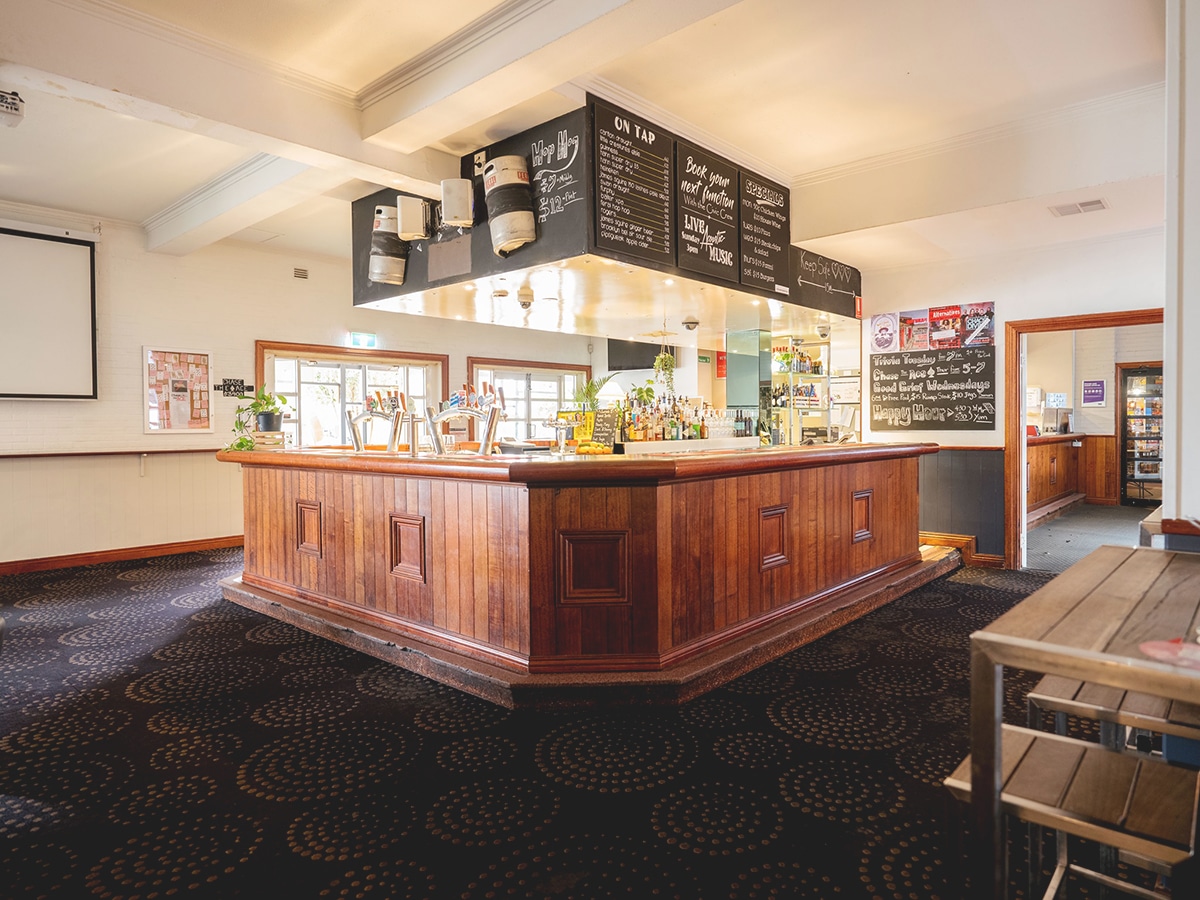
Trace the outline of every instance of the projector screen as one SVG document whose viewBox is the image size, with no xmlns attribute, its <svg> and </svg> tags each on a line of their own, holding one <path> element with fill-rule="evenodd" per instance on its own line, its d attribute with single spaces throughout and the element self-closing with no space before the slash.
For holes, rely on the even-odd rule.
<svg viewBox="0 0 1200 900">
<path fill-rule="evenodd" d="M 61 234 L 41 234 L 0 226 L 0 398 L 97 399 L 97 383 L 94 243 Z"/>
</svg>

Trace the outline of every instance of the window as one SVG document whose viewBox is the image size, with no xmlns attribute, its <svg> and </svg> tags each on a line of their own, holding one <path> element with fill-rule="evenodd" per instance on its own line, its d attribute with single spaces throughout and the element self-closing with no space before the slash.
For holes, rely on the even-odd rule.
<svg viewBox="0 0 1200 900">
<path fill-rule="evenodd" d="M 472 382 L 479 389 L 485 382 L 504 392 L 507 417 L 501 424 L 498 433 L 499 437 L 519 440 L 555 438 L 555 432 L 541 423 L 555 418 L 559 410 L 572 407 L 574 394 L 590 377 L 590 367 L 564 364 L 528 362 L 513 360 L 468 358 L 468 368 Z"/>
<path fill-rule="evenodd" d="M 447 356 L 395 352 L 350 350 L 338 347 L 257 342 L 259 379 L 268 371 L 273 379 L 273 392 L 281 395 L 286 401 L 283 426 L 288 444 L 294 448 L 351 444 L 346 415 L 356 416 L 363 411 L 365 396 L 402 392 L 407 396 L 409 407 L 423 412 L 426 405 L 438 405 L 446 392 Z M 363 426 L 364 439 L 371 443 L 384 443 L 388 429 L 381 420 L 373 420 Z"/>
</svg>

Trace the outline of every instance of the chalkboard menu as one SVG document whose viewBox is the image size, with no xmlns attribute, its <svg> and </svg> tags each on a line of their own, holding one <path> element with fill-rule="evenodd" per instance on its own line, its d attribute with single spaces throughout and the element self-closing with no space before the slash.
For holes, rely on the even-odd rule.
<svg viewBox="0 0 1200 900">
<path fill-rule="evenodd" d="M 597 101 L 594 105 L 596 228 L 596 247 L 625 253 L 635 257 L 668 264 L 675 264 L 675 250 L 672 238 L 672 185 L 673 137 L 645 120 Z"/>
<path fill-rule="evenodd" d="M 735 166 L 680 140 L 676 145 L 675 165 L 676 215 L 678 242 L 678 267 L 704 273 L 734 282 L 738 282 L 738 196 L 739 174 Z"/>
<path fill-rule="evenodd" d="M 741 214 L 740 245 L 741 256 L 740 279 L 741 284 L 785 295 L 791 293 L 788 282 L 790 238 L 789 189 L 749 173 L 742 172 L 740 184 L 740 210 Z"/>
<path fill-rule="evenodd" d="M 862 295 L 862 282 L 860 270 L 848 265 L 801 248 L 790 247 L 792 287 L 789 301 L 808 307 L 850 317 L 856 317 L 856 298 Z"/>
<path fill-rule="evenodd" d="M 540 231 L 545 235 L 547 222 L 559 216 L 567 217 L 576 210 L 586 210 L 587 191 L 585 170 L 584 123 L 582 117 L 573 115 L 569 117 L 561 117 L 545 126 L 526 133 L 530 164 L 530 178 L 534 196 L 535 212 Z M 557 219 L 549 228 L 558 229 Z"/>
<path fill-rule="evenodd" d="M 878 354 L 870 356 L 870 428 L 875 431 L 936 430 L 994 430 L 996 420 L 995 346 Z"/>
<path fill-rule="evenodd" d="M 617 410 L 613 409 L 598 410 L 595 414 L 595 419 L 591 437 L 591 441 L 612 448 L 616 440 L 617 422 Z"/>
</svg>

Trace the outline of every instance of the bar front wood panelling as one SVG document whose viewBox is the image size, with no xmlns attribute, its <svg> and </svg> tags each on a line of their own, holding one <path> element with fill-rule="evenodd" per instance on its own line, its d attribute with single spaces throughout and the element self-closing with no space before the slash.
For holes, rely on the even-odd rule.
<svg viewBox="0 0 1200 900">
<path fill-rule="evenodd" d="M 675 649 L 754 619 L 797 606 L 859 576 L 917 556 L 918 497 L 902 486 L 916 481 L 916 459 L 865 463 L 854 467 L 826 467 L 722 479 L 719 487 L 701 481 L 660 487 L 658 539 L 673 549 L 660 556 L 658 579 L 666 641 L 659 644 L 662 651 Z M 760 528 L 762 510 L 784 507 L 786 564 L 763 567 L 764 551 Z M 855 542 L 852 507 L 855 493 L 867 491 L 874 508 L 872 537 Z"/>
<path fill-rule="evenodd" d="M 1027 487 L 1027 510 L 1033 510 L 1075 493 L 1078 488 L 1078 466 L 1079 448 L 1074 447 L 1071 438 L 1046 442 L 1030 443 L 1027 447 L 1028 478 Z"/>
<path fill-rule="evenodd" d="M 523 627 L 528 600 L 522 547 L 529 517 L 524 509 L 525 488 L 517 485 L 421 480 L 379 475 L 245 467 L 247 526 L 253 537 L 246 551 L 244 581 L 313 601 L 361 610 L 375 617 L 414 623 L 451 634 L 462 634 L 478 644 L 521 654 L 529 653 L 528 629 Z M 391 575 L 391 518 L 393 513 L 423 517 L 426 582 Z M 300 550 L 297 541 L 300 526 L 297 500 L 318 505 L 322 531 L 321 555 Z"/>
<path fill-rule="evenodd" d="M 608 487 L 531 488 L 527 529 L 531 577 L 530 596 L 531 655 L 534 659 L 603 657 L 628 660 L 633 667 L 655 667 L 657 659 L 658 612 L 655 556 L 658 551 L 654 487 L 616 485 Z M 624 571 L 611 576 L 627 585 L 627 597 L 619 601 L 570 604 L 563 602 L 564 587 L 560 556 L 562 533 L 617 533 L 625 543 Z"/>
<path fill-rule="evenodd" d="M 476 660 L 528 672 L 659 670 L 732 640 L 860 580 L 919 561 L 917 459 L 933 445 L 902 445 L 739 456 L 616 461 L 610 465 L 526 463 L 407 460 L 389 457 L 226 454 L 244 466 L 247 549 L 242 588 L 264 590 L 398 635 L 427 640 Z"/>
<path fill-rule="evenodd" d="M 1085 435 L 1080 453 L 1080 490 L 1085 494 L 1087 503 L 1106 505 L 1115 505 L 1119 503 L 1120 474 L 1119 469 L 1118 445 L 1115 435 Z"/>
</svg>

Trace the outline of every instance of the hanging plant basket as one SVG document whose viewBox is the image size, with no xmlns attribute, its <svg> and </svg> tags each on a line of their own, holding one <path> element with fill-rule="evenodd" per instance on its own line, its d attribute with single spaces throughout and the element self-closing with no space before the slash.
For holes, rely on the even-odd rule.
<svg viewBox="0 0 1200 900">
<path fill-rule="evenodd" d="M 667 393 L 674 393 L 674 374 L 676 362 L 674 356 L 664 348 L 654 361 L 654 370 L 656 378 L 664 385 Z"/>
</svg>

